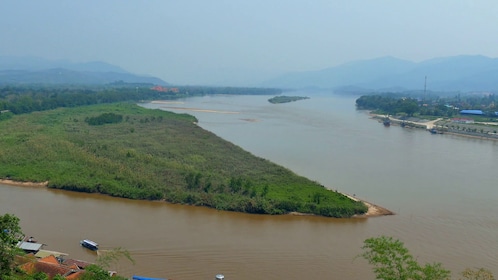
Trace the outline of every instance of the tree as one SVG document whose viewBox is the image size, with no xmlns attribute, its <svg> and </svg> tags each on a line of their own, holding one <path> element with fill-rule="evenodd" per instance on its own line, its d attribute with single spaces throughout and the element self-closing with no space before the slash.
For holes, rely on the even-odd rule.
<svg viewBox="0 0 498 280">
<path fill-rule="evenodd" d="M 110 280 L 111 278 L 108 271 L 107 271 L 101 267 L 97 266 L 99 265 L 91 264 L 93 265 L 89 265 L 85 268 L 85 272 L 81 278 L 83 280 Z"/>
<path fill-rule="evenodd" d="M 17 255 L 19 251 L 17 244 L 23 236 L 21 229 L 19 225 L 19 218 L 10 214 L 6 214 L 0 217 L 0 276 L 7 276 L 11 274 L 15 255 Z"/>
<path fill-rule="evenodd" d="M 112 264 L 118 262 L 121 257 L 125 257 L 134 264 L 134 261 L 131 257 L 128 251 L 121 248 L 116 248 L 112 250 L 106 251 L 101 255 L 97 259 L 97 264 L 93 264 L 86 267 L 82 280 L 126 280 L 126 278 L 119 276 L 111 276 L 108 271 L 108 270 Z"/>
<path fill-rule="evenodd" d="M 135 263 L 133 259 L 128 251 L 119 247 L 111 250 L 106 251 L 97 258 L 97 264 L 98 266 L 106 269 L 110 269 L 111 265 L 118 262 L 122 257 L 124 257 L 130 261 L 133 265 Z"/>
<path fill-rule="evenodd" d="M 42 272 L 38 272 L 31 276 L 32 279 L 35 280 L 49 280 L 49 278 L 46 274 Z"/>
<path fill-rule="evenodd" d="M 446 270 L 439 263 L 427 264 L 422 268 L 419 264 L 399 240 L 395 240 L 391 237 L 381 236 L 382 237 L 370 238 L 364 241 L 363 252 L 360 256 L 366 259 L 370 264 L 374 265 L 374 272 L 376 275 L 376 279 L 393 280 L 438 280 L 449 279 L 450 271 Z"/>
</svg>

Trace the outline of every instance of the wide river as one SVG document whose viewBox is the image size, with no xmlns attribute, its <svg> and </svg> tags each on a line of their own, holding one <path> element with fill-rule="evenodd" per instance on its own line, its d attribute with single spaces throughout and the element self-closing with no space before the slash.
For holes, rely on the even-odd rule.
<svg viewBox="0 0 498 280">
<path fill-rule="evenodd" d="M 95 262 L 96 255 L 79 246 L 79 240 L 86 238 L 97 241 L 103 249 L 122 247 L 129 251 L 136 263 L 121 261 L 112 267 L 126 277 L 134 274 L 182 280 L 211 279 L 220 272 L 228 279 L 374 279 L 371 267 L 362 259 L 357 257 L 366 238 L 382 235 L 392 236 L 401 240 L 420 263 L 440 262 L 456 276 L 465 268 L 486 267 L 498 277 L 498 142 L 448 135 L 434 135 L 422 130 L 406 129 L 396 126 L 386 127 L 369 117 L 366 112 L 355 110 L 355 97 L 343 97 L 325 93 L 293 92 L 288 95 L 310 95 L 310 99 L 284 104 L 269 104 L 267 96 L 213 96 L 189 98 L 172 103 L 151 103 L 143 106 L 196 115 L 200 126 L 260 157 L 271 160 L 332 189 L 355 195 L 394 211 L 397 215 L 363 219 L 339 219 L 299 216 L 266 216 L 224 212 L 198 207 L 139 201 L 29 187 L 0 186 L 0 214 L 11 213 L 20 218 L 23 231 L 48 245 L 44 249 L 66 252 L 73 258 Z"/>
</svg>

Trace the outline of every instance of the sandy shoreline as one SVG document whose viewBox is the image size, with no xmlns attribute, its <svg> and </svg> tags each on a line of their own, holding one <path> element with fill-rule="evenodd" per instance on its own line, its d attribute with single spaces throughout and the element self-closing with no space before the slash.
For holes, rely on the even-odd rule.
<svg viewBox="0 0 498 280">
<path fill-rule="evenodd" d="M 44 182 L 26 182 L 16 181 L 8 179 L 0 179 L 0 184 L 10 185 L 17 186 L 21 186 L 40 187 L 44 187 L 48 186 L 48 181 Z"/>
<path fill-rule="evenodd" d="M 341 193 L 344 195 L 355 201 L 360 201 L 364 203 L 368 208 L 368 212 L 362 215 L 358 215 L 352 216 L 356 218 L 369 217 L 376 217 L 381 216 L 394 215 L 395 213 L 385 208 L 375 204 L 369 202 L 350 195 L 349 194 Z"/>
<path fill-rule="evenodd" d="M 238 114 L 241 112 L 230 111 L 216 110 L 212 110 L 197 108 L 180 107 L 168 106 L 161 106 L 161 108 L 171 109 L 178 110 L 184 110 L 198 112 L 214 113 L 227 114 Z"/>
<path fill-rule="evenodd" d="M 416 121 L 403 120 L 395 118 L 392 116 L 369 113 L 369 114 L 372 118 L 379 119 L 381 120 L 385 118 L 389 118 L 392 122 L 399 124 L 404 123 L 408 125 L 413 125 L 423 127 L 425 127 L 425 129 L 429 130 L 435 127 L 436 126 L 436 122 L 440 121 L 444 118 L 440 118 L 433 120 L 429 120 L 416 122 Z"/>
</svg>

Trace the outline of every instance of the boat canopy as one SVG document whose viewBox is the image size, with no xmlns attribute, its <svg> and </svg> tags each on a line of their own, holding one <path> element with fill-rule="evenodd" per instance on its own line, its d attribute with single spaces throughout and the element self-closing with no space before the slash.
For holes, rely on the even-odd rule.
<svg viewBox="0 0 498 280">
<path fill-rule="evenodd" d="M 84 239 L 86 240 L 82 240 L 82 243 L 85 243 L 94 247 L 98 247 L 98 244 L 95 242 L 90 240 Z"/>
<path fill-rule="evenodd" d="M 460 114 L 478 115 L 482 115 L 484 114 L 482 110 L 462 110 L 461 109 Z"/>
</svg>

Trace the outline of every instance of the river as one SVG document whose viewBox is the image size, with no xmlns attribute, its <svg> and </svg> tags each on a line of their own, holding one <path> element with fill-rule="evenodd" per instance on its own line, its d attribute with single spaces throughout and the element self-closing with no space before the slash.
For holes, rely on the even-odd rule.
<svg viewBox="0 0 498 280">
<path fill-rule="evenodd" d="M 200 127 L 210 131 L 258 156 L 271 160 L 332 189 L 351 194 L 394 211 L 397 215 L 364 219 L 338 219 L 302 216 L 266 216 L 216 211 L 212 209 L 154 202 L 136 201 L 33 187 L 19 187 L 0 185 L 0 213 L 12 213 L 20 218 L 23 231 L 48 245 L 44 249 L 66 252 L 73 258 L 94 261 L 97 256 L 79 246 L 79 240 L 85 238 L 95 240 L 105 249 L 121 247 L 130 252 L 136 264 L 124 260 L 111 267 L 126 277 L 134 274 L 182 280 L 197 279 L 212 279 L 220 272 L 228 279 L 374 279 L 371 268 L 363 259 L 357 257 L 366 238 L 385 235 L 400 239 L 420 263 L 439 262 L 452 271 L 454 277 L 465 268 L 486 267 L 498 276 L 498 206 L 495 168 L 498 161 L 498 142 L 450 135 L 433 135 L 423 130 L 387 127 L 370 118 L 366 112 L 355 110 L 355 98 L 314 92 L 293 92 L 288 95 L 310 95 L 310 99 L 282 104 L 271 104 L 267 101 L 270 96 L 216 96 L 194 97 L 170 103 L 149 103 L 142 106 L 192 114 L 198 118 Z"/>
</svg>

